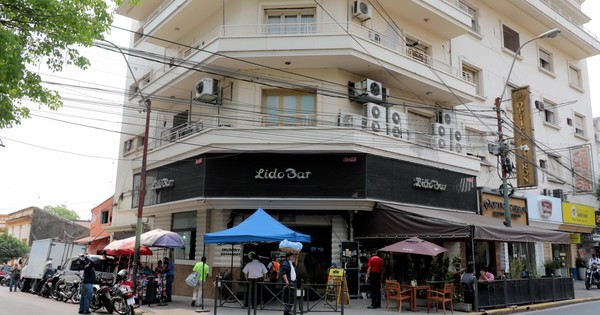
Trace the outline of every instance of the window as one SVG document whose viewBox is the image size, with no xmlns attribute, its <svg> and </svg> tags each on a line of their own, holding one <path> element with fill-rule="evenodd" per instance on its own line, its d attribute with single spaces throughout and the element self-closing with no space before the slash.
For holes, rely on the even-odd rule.
<svg viewBox="0 0 600 315">
<path fill-rule="evenodd" d="M 548 176 L 549 174 L 548 180 L 558 182 L 562 182 L 562 174 L 561 157 L 557 155 L 548 155 L 548 166 Z"/>
<path fill-rule="evenodd" d="M 478 15 L 477 9 L 474 8 L 468 4 L 463 1 L 459 1 L 459 8 L 468 14 L 471 18 L 471 29 L 476 32 L 479 32 Z"/>
<path fill-rule="evenodd" d="M 573 122 L 573 126 L 575 129 L 575 134 L 584 137 L 586 136 L 585 129 L 585 117 L 579 114 L 575 113 L 574 116 Z"/>
<path fill-rule="evenodd" d="M 543 101 L 544 105 L 544 118 L 546 123 L 558 126 L 558 121 L 557 108 L 555 103 L 551 102 L 548 100 L 544 99 Z"/>
<path fill-rule="evenodd" d="M 406 43 L 407 55 L 411 58 L 424 63 L 431 63 L 429 59 L 430 59 L 430 47 L 422 42 L 421 40 L 412 37 L 406 36 L 405 41 Z"/>
<path fill-rule="evenodd" d="M 279 9 L 265 9 L 265 17 L 267 26 L 266 29 L 266 33 L 271 34 L 306 34 L 315 32 L 315 8 L 283 8 Z"/>
<path fill-rule="evenodd" d="M 271 89 L 263 91 L 263 126 L 315 126 L 315 121 L 316 100 L 314 92 L 306 92 L 286 90 L 272 90 Z"/>
<path fill-rule="evenodd" d="M 481 70 L 471 66 L 463 63 L 462 69 L 462 73 L 463 79 L 472 83 L 475 84 L 476 88 L 476 94 L 479 96 L 483 96 L 481 80 L 481 75 L 480 77 Z"/>
<path fill-rule="evenodd" d="M 539 67 L 550 72 L 553 72 L 552 54 L 542 48 L 539 48 L 539 53 L 538 51 L 539 57 Z"/>
<path fill-rule="evenodd" d="M 569 69 L 569 84 L 573 87 L 580 89 L 582 88 L 581 70 L 576 67 L 570 64 Z"/>
<path fill-rule="evenodd" d="M 109 211 L 102 211 L 100 215 L 100 224 L 106 224 L 110 223 Z"/>
<path fill-rule="evenodd" d="M 517 53 L 518 50 L 520 46 L 519 37 L 519 33 L 518 33 L 507 26 L 503 24 L 503 47 Z"/>
<path fill-rule="evenodd" d="M 175 249 L 175 259 L 195 260 L 196 234 L 197 214 L 194 210 L 193 212 L 189 212 L 177 213 L 173 214 L 172 218 L 172 222 L 171 231 L 175 232 L 180 235 L 184 242 L 184 248 Z"/>
<path fill-rule="evenodd" d="M 540 159 L 539 162 L 539 166 L 541 169 L 545 169 L 547 168 L 546 164 L 547 166 L 547 161 L 542 159 Z"/>
<path fill-rule="evenodd" d="M 485 133 L 480 131 L 470 129 L 466 129 L 466 149 L 467 155 L 475 156 L 482 160 L 486 160 L 487 154 L 487 143 Z"/>
<path fill-rule="evenodd" d="M 409 133 L 414 133 L 414 139 L 417 144 L 426 145 L 431 145 L 431 125 L 432 121 L 431 117 L 427 116 L 414 112 L 409 111 L 407 114 L 407 121 Z"/>
</svg>

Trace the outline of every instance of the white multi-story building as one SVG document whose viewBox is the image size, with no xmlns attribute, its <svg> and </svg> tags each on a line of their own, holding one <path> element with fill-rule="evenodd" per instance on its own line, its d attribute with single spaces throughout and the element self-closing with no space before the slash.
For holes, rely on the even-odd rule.
<svg viewBox="0 0 600 315">
<path fill-rule="evenodd" d="M 135 80 L 130 75 L 123 117 L 122 144 L 113 214 L 113 229 L 128 228 L 136 221 L 145 127 L 149 125 L 144 222 L 181 233 L 188 246 L 175 254 L 177 266 L 190 265 L 205 251 L 213 267 L 240 266 L 240 254 L 247 251 L 246 246 L 203 246 L 203 234 L 233 227 L 259 207 L 290 227 L 313 237 L 305 258 L 312 261 L 304 271 L 316 281 L 331 261 L 345 260 L 339 249 L 347 241 L 360 240 L 362 249 L 384 245 L 384 239 L 401 239 L 415 235 L 438 241 L 450 248 L 449 255 L 505 271 L 509 256 L 520 257 L 529 249 L 538 252 L 537 270 L 544 258 L 565 257 L 570 264 L 577 245 L 553 245 L 539 241 L 555 230 L 590 233 L 593 227 L 563 221 L 561 201 L 596 208 L 596 200 L 588 190 L 593 182 L 592 154 L 596 155 L 586 59 L 600 53 L 600 42 L 582 26 L 590 20 L 581 10 L 582 0 L 510 0 L 506 1 L 448 0 L 380 0 L 376 1 L 242 0 L 210 1 L 172 0 L 143 2 L 138 6 L 122 5 L 116 12 L 133 19 L 131 45 L 126 51 Z M 481 214 L 493 217 L 504 210 L 484 214 L 483 199 L 497 205 L 501 169 L 497 157 L 488 152 L 488 144 L 497 144 L 499 134 L 494 99 L 503 96 L 500 102 L 503 136 L 510 150 L 508 157 L 518 168 L 507 179 L 516 188 L 513 208 L 525 210 L 525 191 L 535 201 L 549 195 L 557 197 L 560 220 L 549 222 L 531 216 L 531 207 L 514 217 L 541 234 L 524 247 L 508 237 L 519 234 L 492 217 L 485 221 L 500 242 L 476 235 L 476 258 L 471 258 L 468 239 L 477 223 L 469 218 Z M 522 134 L 514 131 L 524 119 L 530 121 L 531 140 L 528 151 L 516 150 L 513 140 Z M 525 116 L 510 91 L 527 85 L 531 107 Z M 151 102 L 150 120 L 146 121 L 140 94 Z M 535 39 L 539 35 L 554 28 L 561 30 L 559 37 Z M 278 248 L 273 244 L 257 248 L 266 256 Z M 524 175 L 523 166 L 530 175 L 519 190 L 516 178 Z M 423 230 L 416 225 L 422 218 L 432 226 Z M 528 156 L 528 162 L 518 165 L 517 156 Z M 451 215 L 438 223 L 435 216 Z"/>
</svg>

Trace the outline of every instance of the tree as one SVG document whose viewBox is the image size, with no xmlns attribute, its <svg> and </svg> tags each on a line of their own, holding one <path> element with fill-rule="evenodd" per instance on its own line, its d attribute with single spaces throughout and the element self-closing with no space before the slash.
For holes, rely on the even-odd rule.
<svg viewBox="0 0 600 315">
<path fill-rule="evenodd" d="M 103 0 L 0 0 L 0 51 L 1 60 L 0 65 L 0 129 L 7 128 L 20 123 L 23 118 L 29 118 L 29 109 L 22 105 L 22 100 L 27 99 L 39 105 L 55 110 L 63 105 L 58 93 L 43 86 L 41 78 L 37 73 L 26 68 L 44 60 L 51 71 L 60 72 L 65 65 L 74 65 L 85 70 L 90 63 L 88 59 L 80 55 L 76 47 L 91 47 L 95 40 L 102 38 L 102 34 L 109 30 L 112 20 L 112 14 L 107 3 Z M 114 1 L 119 4 L 122 0 Z"/>
<path fill-rule="evenodd" d="M 20 240 L 14 237 L 10 236 L 6 233 L 0 235 L 0 262 L 5 262 L 11 259 L 23 256 L 24 254 L 29 252 L 29 248 L 27 244 Z"/>
<path fill-rule="evenodd" d="M 74 211 L 68 209 L 65 204 L 61 205 L 51 206 L 46 206 L 42 209 L 70 221 L 74 220 L 78 220 L 80 218 L 78 214 Z"/>
</svg>

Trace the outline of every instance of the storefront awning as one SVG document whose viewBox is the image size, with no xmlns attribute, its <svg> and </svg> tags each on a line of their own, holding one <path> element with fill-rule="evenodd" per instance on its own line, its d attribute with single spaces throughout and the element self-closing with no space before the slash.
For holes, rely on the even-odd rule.
<svg viewBox="0 0 600 315">
<path fill-rule="evenodd" d="M 110 237 L 107 235 L 103 235 L 105 236 L 91 236 L 78 239 L 73 242 L 77 243 L 82 244 L 87 244 L 92 242 L 95 241 L 101 240 Z"/>
<path fill-rule="evenodd" d="M 506 227 L 501 220 L 482 216 L 477 214 L 457 211 L 425 208 L 412 206 L 407 206 L 379 203 L 375 211 L 368 213 L 360 213 L 355 216 L 354 222 L 370 222 L 366 224 L 355 224 L 355 239 L 379 238 L 402 239 L 414 236 L 426 239 L 469 239 L 472 235 L 475 240 L 514 242 L 546 242 L 567 244 L 571 241 L 568 233 L 537 228 L 530 226 L 513 223 L 511 227 Z"/>
</svg>

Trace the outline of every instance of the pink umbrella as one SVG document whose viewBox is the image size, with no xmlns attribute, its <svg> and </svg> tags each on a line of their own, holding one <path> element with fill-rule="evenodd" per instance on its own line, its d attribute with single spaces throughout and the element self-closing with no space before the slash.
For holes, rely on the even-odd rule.
<svg viewBox="0 0 600 315">
<path fill-rule="evenodd" d="M 402 253 L 416 254 L 434 256 L 449 250 L 445 248 L 435 244 L 421 239 L 416 237 L 411 237 L 411 238 L 389 245 L 383 248 L 379 249 L 379 251 L 395 252 Z"/>
</svg>

